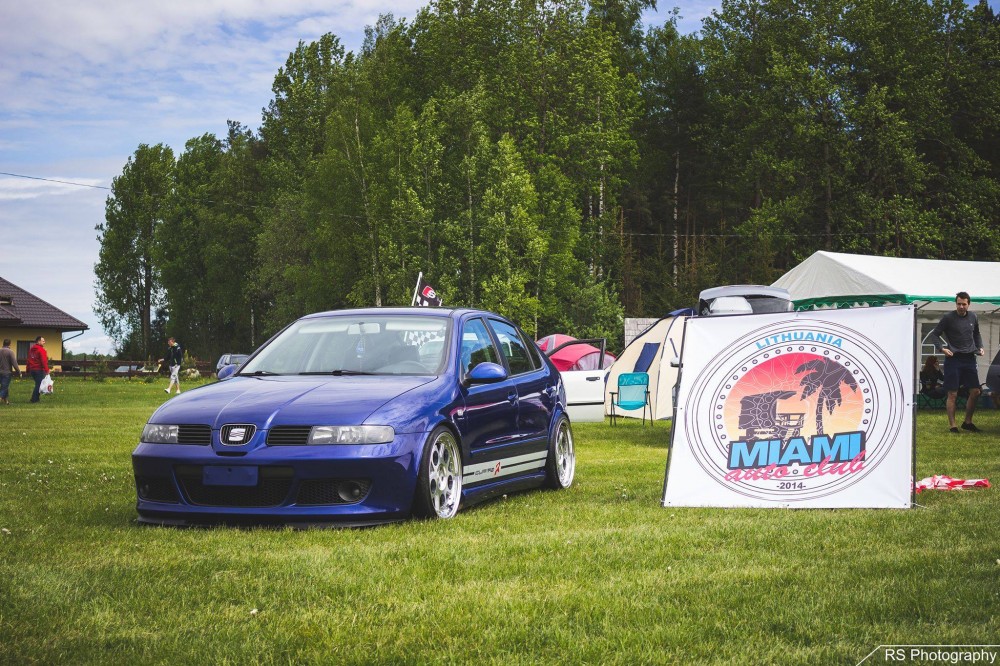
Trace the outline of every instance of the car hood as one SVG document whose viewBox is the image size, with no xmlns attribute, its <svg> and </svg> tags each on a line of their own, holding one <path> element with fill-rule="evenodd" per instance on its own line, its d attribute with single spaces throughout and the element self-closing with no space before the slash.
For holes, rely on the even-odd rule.
<svg viewBox="0 0 1000 666">
<path fill-rule="evenodd" d="M 435 377 L 417 376 L 387 376 L 297 377 L 236 377 L 186 392 L 161 406 L 150 419 L 152 423 L 175 424 L 208 424 L 217 429 L 225 424 L 252 423 L 263 429 L 278 425 L 344 425 L 363 424 L 372 413 L 401 395 L 432 381 Z"/>
</svg>

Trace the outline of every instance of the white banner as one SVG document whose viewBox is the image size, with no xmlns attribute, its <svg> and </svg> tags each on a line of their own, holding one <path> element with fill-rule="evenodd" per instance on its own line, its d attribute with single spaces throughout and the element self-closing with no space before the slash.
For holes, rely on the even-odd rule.
<svg viewBox="0 0 1000 666">
<path fill-rule="evenodd" d="M 684 335 L 680 382 L 662 503 L 666 506 L 834 508 L 861 507 L 902 508 L 911 507 L 913 454 L 914 312 L 913 305 L 790 313 L 689 318 Z"/>
</svg>

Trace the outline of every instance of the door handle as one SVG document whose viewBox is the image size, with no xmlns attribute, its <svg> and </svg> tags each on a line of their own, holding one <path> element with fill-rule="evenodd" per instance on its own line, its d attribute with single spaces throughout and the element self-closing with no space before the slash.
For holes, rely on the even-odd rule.
<svg viewBox="0 0 1000 666">
<path fill-rule="evenodd" d="M 586 381 L 591 382 L 593 382 L 601 380 L 601 377 L 597 376 L 599 377 L 588 377 L 587 376 Z"/>
<path fill-rule="evenodd" d="M 509 402 L 513 404 L 517 402 L 518 396 L 516 392 L 508 394 L 507 398 Z"/>
</svg>

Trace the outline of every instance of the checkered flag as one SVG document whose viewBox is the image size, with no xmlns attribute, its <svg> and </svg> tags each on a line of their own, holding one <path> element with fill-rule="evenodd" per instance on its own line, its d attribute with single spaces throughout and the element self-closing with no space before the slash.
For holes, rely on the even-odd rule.
<svg viewBox="0 0 1000 666">
<path fill-rule="evenodd" d="M 438 339 L 442 339 L 441 334 L 435 331 L 413 330 L 404 333 L 403 338 L 407 345 L 419 347 L 423 346 L 426 343 Z"/>
</svg>

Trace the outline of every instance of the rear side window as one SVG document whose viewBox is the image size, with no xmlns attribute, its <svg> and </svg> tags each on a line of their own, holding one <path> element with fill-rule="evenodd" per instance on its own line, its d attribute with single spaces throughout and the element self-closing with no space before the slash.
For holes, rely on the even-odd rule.
<svg viewBox="0 0 1000 666">
<path fill-rule="evenodd" d="M 485 362 L 500 363 L 500 360 L 484 321 L 478 318 L 467 321 L 462 334 L 461 351 L 461 368 L 463 375 L 467 373 L 478 364 Z"/>
<path fill-rule="evenodd" d="M 491 319 L 490 324 L 500 344 L 501 354 L 506 358 L 511 376 L 535 370 L 538 366 L 537 356 L 531 353 L 528 345 L 534 343 L 525 340 L 514 327 L 504 322 Z"/>
</svg>

